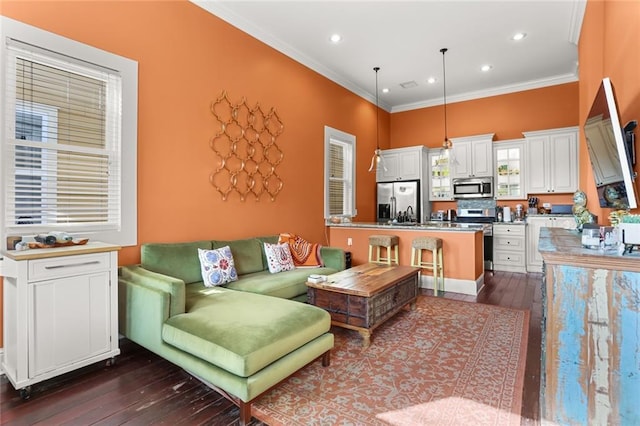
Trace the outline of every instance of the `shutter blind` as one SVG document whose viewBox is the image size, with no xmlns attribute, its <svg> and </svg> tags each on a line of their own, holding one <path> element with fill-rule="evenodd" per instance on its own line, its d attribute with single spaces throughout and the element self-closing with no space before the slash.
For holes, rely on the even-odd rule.
<svg viewBox="0 0 640 426">
<path fill-rule="evenodd" d="M 330 150 L 329 167 L 330 171 L 329 186 L 329 215 L 345 215 L 345 182 L 344 178 L 345 156 L 344 148 L 343 144 L 332 142 L 330 144 Z"/>
<path fill-rule="evenodd" d="M 5 226 L 8 232 L 39 232 L 52 229 L 61 229 L 73 232 L 118 229 L 120 225 L 121 77 L 113 71 L 13 41 L 8 47 L 7 76 L 6 122 L 15 126 L 8 130 L 4 148 L 4 180 L 7 184 Z"/>
</svg>

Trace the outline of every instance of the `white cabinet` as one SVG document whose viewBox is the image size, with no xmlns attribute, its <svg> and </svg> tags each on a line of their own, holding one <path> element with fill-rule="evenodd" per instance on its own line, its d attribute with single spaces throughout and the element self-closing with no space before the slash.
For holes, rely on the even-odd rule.
<svg viewBox="0 0 640 426">
<path fill-rule="evenodd" d="M 485 177 L 493 176 L 493 138 L 494 134 L 488 134 L 459 138 L 451 138 L 452 145 L 451 160 L 451 178 Z"/>
<path fill-rule="evenodd" d="M 574 193 L 578 188 L 579 177 L 578 164 L 578 126 L 565 128 L 523 133 L 527 142 L 526 149 L 526 185 L 528 194 L 555 193 Z"/>
<path fill-rule="evenodd" d="M 493 228 L 493 266 L 495 271 L 508 271 L 513 272 L 526 273 L 526 224 L 496 223 Z"/>
<path fill-rule="evenodd" d="M 117 246 L 94 242 L 87 245 L 48 249 L 35 249 L 21 252 L 9 251 L 4 253 L 3 267 L 4 281 L 4 355 L 2 367 L 12 385 L 27 397 L 31 385 L 84 366 L 118 355 L 117 291 Z"/>
<path fill-rule="evenodd" d="M 596 184 L 598 187 L 612 183 L 623 181 L 623 176 L 615 140 L 612 140 L 611 119 L 602 120 L 599 116 L 593 118 L 585 124 L 585 134 L 587 141 L 587 146 Z"/>
<path fill-rule="evenodd" d="M 573 215 L 531 215 L 526 218 L 527 224 L 527 272 L 542 272 L 542 266 L 543 260 L 541 255 L 538 250 L 540 231 L 541 227 L 572 229 L 576 229 L 576 223 Z"/>
<path fill-rule="evenodd" d="M 496 199 L 526 199 L 525 186 L 525 169 L 524 165 L 525 159 L 525 139 L 519 139 L 494 143 L 494 194 Z"/>
<path fill-rule="evenodd" d="M 423 146 L 417 146 L 415 147 L 409 147 L 386 150 L 381 151 L 382 162 L 378 164 L 376 175 L 376 182 L 382 182 L 409 180 L 417 180 L 421 178 L 423 163 L 426 167 L 426 161 L 427 149 Z"/>
<path fill-rule="evenodd" d="M 429 198 L 430 201 L 449 201 L 453 199 L 452 194 L 450 170 L 450 150 L 441 149 L 429 149 L 428 156 L 430 189 Z"/>
</svg>

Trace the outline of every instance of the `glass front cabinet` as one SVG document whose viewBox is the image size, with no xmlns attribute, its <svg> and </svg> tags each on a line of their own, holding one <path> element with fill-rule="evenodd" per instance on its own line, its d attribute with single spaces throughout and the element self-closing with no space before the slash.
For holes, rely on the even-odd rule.
<svg viewBox="0 0 640 426">
<path fill-rule="evenodd" d="M 494 143 L 494 163 L 495 167 L 494 172 L 494 195 L 496 199 L 526 199 L 524 180 L 524 163 L 525 139 L 515 139 L 517 140 L 502 141 Z"/>
<path fill-rule="evenodd" d="M 430 190 L 429 201 L 449 201 L 453 199 L 452 194 L 450 172 L 450 150 L 438 149 L 430 149 L 428 154 L 429 156 L 429 174 L 430 178 L 429 187 Z"/>
</svg>

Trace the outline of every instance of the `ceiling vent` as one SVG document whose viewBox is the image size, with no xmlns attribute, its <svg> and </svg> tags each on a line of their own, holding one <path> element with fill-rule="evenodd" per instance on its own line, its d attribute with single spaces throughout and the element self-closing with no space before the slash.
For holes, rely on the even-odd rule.
<svg viewBox="0 0 640 426">
<path fill-rule="evenodd" d="M 400 86 L 405 89 L 413 88 L 418 86 L 417 82 L 415 81 L 407 81 L 409 82 L 400 83 Z"/>
</svg>

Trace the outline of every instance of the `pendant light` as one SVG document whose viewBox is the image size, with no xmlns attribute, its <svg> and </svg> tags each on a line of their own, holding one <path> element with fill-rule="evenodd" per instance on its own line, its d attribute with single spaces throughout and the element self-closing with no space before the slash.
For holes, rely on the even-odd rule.
<svg viewBox="0 0 640 426">
<path fill-rule="evenodd" d="M 385 167 L 379 146 L 379 116 L 378 93 L 378 72 L 380 69 L 380 67 L 374 67 L 373 70 L 375 71 L 376 79 L 375 89 L 376 107 L 376 148 L 374 154 L 372 158 L 370 167 L 368 171 L 371 172 L 376 171 L 379 164 L 385 172 L 388 169 Z"/>
<path fill-rule="evenodd" d="M 446 150 L 450 149 L 453 146 L 447 135 L 447 125 L 446 92 L 446 81 L 445 58 L 445 54 L 448 50 L 447 48 L 443 48 L 439 50 L 442 54 L 443 66 L 443 96 L 444 104 L 443 102 L 444 110 L 444 135 L 443 148 Z"/>
</svg>

